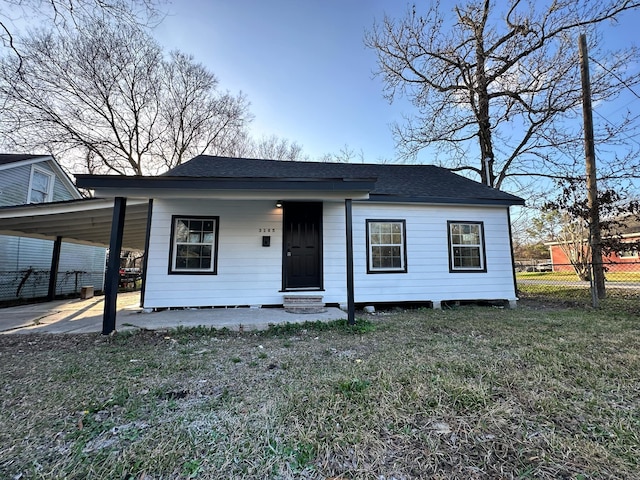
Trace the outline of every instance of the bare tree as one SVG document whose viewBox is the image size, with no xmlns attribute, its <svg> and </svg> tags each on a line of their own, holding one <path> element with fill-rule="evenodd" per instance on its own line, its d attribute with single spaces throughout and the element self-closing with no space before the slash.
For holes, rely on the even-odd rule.
<svg viewBox="0 0 640 480">
<path fill-rule="evenodd" d="M 529 221 L 529 226 L 526 230 L 531 240 L 546 242 L 555 242 L 565 255 L 581 280 L 589 280 L 592 260 L 589 222 L 590 212 L 584 183 L 575 181 L 562 182 L 561 192 L 556 198 L 545 203 L 540 214 Z M 599 191 L 598 201 L 602 234 L 599 246 L 605 256 L 611 253 L 627 249 L 640 249 L 640 242 L 627 240 L 624 235 L 640 223 L 640 201 L 636 198 L 621 195 L 616 189 L 604 188 Z"/>
<path fill-rule="evenodd" d="M 104 22 L 99 19 L 56 32 L 38 30 L 22 40 L 22 59 L 7 55 L 0 64 L 0 93 L 9 105 L 0 114 L 3 132 L 16 145 L 33 150 L 39 148 L 56 153 L 64 160 L 66 151 L 84 159 L 83 170 L 95 173 L 133 174 L 138 175 L 159 173 L 182 162 L 185 157 L 203 153 L 224 153 L 230 150 L 235 138 L 241 135 L 251 118 L 245 96 L 218 92 L 216 77 L 188 56 L 175 52 L 165 58 L 162 48 L 144 29 L 129 23 Z M 19 74 L 15 74 L 18 61 L 22 62 Z"/>
<path fill-rule="evenodd" d="M 584 219 L 572 217 L 570 213 L 565 210 L 553 210 L 549 209 L 531 221 L 531 225 L 527 231 L 532 238 L 541 241 L 557 244 L 564 254 L 580 279 L 588 281 L 590 277 L 591 250 L 589 243 L 589 228 L 587 223 Z"/>
<path fill-rule="evenodd" d="M 357 152 L 348 145 L 346 144 L 342 147 L 341 147 L 338 153 L 328 153 L 323 155 L 320 159 L 321 162 L 332 163 L 365 163 L 363 151 Z"/>
<path fill-rule="evenodd" d="M 278 160 L 295 161 L 305 160 L 306 158 L 303 153 L 302 146 L 296 142 L 281 138 L 275 135 L 264 136 L 259 139 L 253 139 L 253 152 L 252 156 L 259 158 Z"/>
<path fill-rule="evenodd" d="M 245 132 L 245 134 L 237 137 L 235 143 L 231 149 L 231 156 L 250 158 L 257 158 L 287 161 L 308 161 L 308 156 L 304 154 L 302 146 L 296 142 L 273 135 L 256 138 Z"/>
<path fill-rule="evenodd" d="M 591 1 L 559 0 L 544 2 L 529 0 L 512 0 L 502 3 L 489 0 L 469 0 L 453 4 L 435 1 L 423 12 L 411 6 L 403 18 L 395 19 L 386 16 L 365 36 L 365 43 L 378 54 L 378 73 L 384 81 L 386 97 L 391 101 L 400 96 L 406 96 L 416 108 L 417 114 L 394 128 L 396 140 L 403 154 L 408 157 L 429 146 L 446 155 L 445 165 L 456 170 L 478 175 L 486 185 L 500 187 L 507 177 L 539 175 L 554 177 L 566 175 L 575 163 L 575 152 L 581 149 L 580 123 L 572 122 L 580 113 L 581 93 L 577 50 L 579 33 L 587 32 L 592 56 L 598 60 L 598 69 L 592 73 L 593 104 L 613 98 L 625 88 L 638 84 L 640 75 L 628 65 L 637 61 L 638 50 L 632 46 L 606 55 L 600 48 L 602 38 L 597 27 L 605 22 L 613 22 L 626 12 L 638 8 L 640 4 L 637 0 L 611 0 Z M 625 118 L 617 126 L 608 125 L 603 134 L 613 139 L 629 126 L 632 118 Z M 610 162 L 611 174 L 629 174 L 630 164 Z M 629 155 L 624 161 L 632 160 L 637 163 L 637 156 Z"/>
<path fill-rule="evenodd" d="M 318 161 L 328 163 L 367 163 L 364 152 L 361 148 L 358 152 L 347 144 L 346 144 L 336 153 L 325 153 L 318 158 Z M 375 163 L 383 164 L 396 163 L 397 160 L 380 156 L 375 159 Z"/>
<path fill-rule="evenodd" d="M 116 19 L 120 22 L 139 25 L 148 25 L 157 23 L 162 17 L 160 7 L 166 0 L 0 0 L 0 43 L 4 48 L 9 50 L 6 54 L 14 54 L 20 61 L 21 55 L 16 36 L 16 23 L 32 23 L 35 18 L 51 26 L 66 27 L 70 24 L 74 24 L 86 17 L 108 19 Z M 20 66 L 22 62 L 18 61 L 16 65 Z"/>
<path fill-rule="evenodd" d="M 160 155 L 166 168 L 172 168 L 194 156 L 204 153 L 220 155 L 231 155 L 237 146 L 246 136 L 246 128 L 252 118 L 248 110 L 249 104 L 245 96 L 241 93 L 235 96 L 227 92 L 216 94 L 218 83 L 217 78 L 201 64 L 195 62 L 193 57 L 175 51 L 170 54 L 170 60 L 164 64 L 165 89 L 162 93 L 162 103 L 170 107 L 162 110 L 162 121 L 163 127 L 159 142 Z"/>
</svg>

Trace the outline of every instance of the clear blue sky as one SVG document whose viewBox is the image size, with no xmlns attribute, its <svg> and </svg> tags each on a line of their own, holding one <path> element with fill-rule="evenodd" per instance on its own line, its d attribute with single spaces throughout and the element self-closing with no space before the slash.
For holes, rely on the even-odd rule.
<svg viewBox="0 0 640 480">
<path fill-rule="evenodd" d="M 400 108 L 390 105 L 382 96 L 382 83 L 371 75 L 376 66 L 374 52 L 365 48 L 363 41 L 364 31 L 372 26 L 375 18 L 381 19 L 386 6 L 402 3 L 377 0 L 182 0 L 170 6 L 172 13 L 156 30 L 156 35 L 167 48 L 176 48 L 192 54 L 218 76 L 222 88 L 235 92 L 242 91 L 247 95 L 255 118 L 252 131 L 256 137 L 273 134 L 298 142 L 313 160 L 325 153 L 336 153 L 346 144 L 358 152 L 362 149 L 368 162 L 395 156 L 389 123 L 400 119 Z"/>
<path fill-rule="evenodd" d="M 400 0 L 176 0 L 169 6 L 170 14 L 156 30 L 156 35 L 167 49 L 177 48 L 192 55 L 216 74 L 223 89 L 236 93 L 240 90 L 247 95 L 255 118 L 252 129 L 254 136 L 275 135 L 298 142 L 313 160 L 326 153 L 337 153 L 346 145 L 358 153 L 363 151 L 366 163 L 395 158 L 395 148 L 389 125 L 395 121 L 402 121 L 402 114 L 412 114 L 411 106 L 399 104 L 390 105 L 383 97 L 381 80 L 372 76 L 376 66 L 375 53 L 364 46 L 363 39 L 365 31 L 371 29 L 375 19 L 381 20 L 385 12 L 401 17 L 409 3 Z M 631 42 L 637 36 L 636 30 L 640 20 L 640 12 L 625 16 L 619 27 L 608 29 L 608 42 Z M 640 99 L 627 97 L 622 103 L 603 108 L 603 114 L 627 107 L 638 110 Z M 427 152 L 419 156 L 420 163 L 432 163 Z"/>
</svg>

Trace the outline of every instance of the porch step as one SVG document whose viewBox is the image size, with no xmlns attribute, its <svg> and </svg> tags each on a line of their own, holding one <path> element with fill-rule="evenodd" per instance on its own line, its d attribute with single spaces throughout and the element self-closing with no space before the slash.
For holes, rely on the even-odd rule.
<svg viewBox="0 0 640 480">
<path fill-rule="evenodd" d="M 325 305 L 323 301 L 323 297 L 320 295 L 284 295 L 283 306 L 286 311 L 290 313 L 321 313 L 326 311 Z"/>
</svg>

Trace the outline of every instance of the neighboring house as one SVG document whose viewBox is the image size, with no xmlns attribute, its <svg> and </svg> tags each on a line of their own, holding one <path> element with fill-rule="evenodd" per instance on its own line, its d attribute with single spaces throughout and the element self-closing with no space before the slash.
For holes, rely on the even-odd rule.
<svg viewBox="0 0 640 480">
<path fill-rule="evenodd" d="M 509 221 L 509 206 L 523 204 L 523 199 L 491 188 L 432 165 L 363 164 L 296 162 L 199 156 L 158 177 L 77 176 L 78 187 L 93 189 L 97 198 L 115 198 L 115 210 L 120 212 L 127 199 L 149 199 L 151 204 L 141 305 L 147 308 L 246 306 L 283 306 L 289 297 L 321 296 L 323 304 L 376 304 L 409 302 L 432 303 L 435 308 L 448 301 L 502 300 L 515 305 L 516 295 Z"/>
<path fill-rule="evenodd" d="M 630 247 L 619 251 L 616 251 L 603 255 L 602 260 L 605 265 L 608 272 L 640 272 L 640 259 L 638 250 L 631 245 Z M 553 271 L 559 272 L 568 271 L 575 271 L 570 260 L 561 243 L 557 242 L 544 243 L 549 247 Z M 620 242 L 634 244 L 640 241 L 640 232 L 623 234 Z"/>
<path fill-rule="evenodd" d="M 0 154 L 0 207 L 30 204 L 38 204 L 80 199 L 81 195 L 71 180 L 52 156 L 39 155 Z M 54 248 L 54 241 L 16 236 L 0 235 L 0 301 L 46 297 L 49 292 L 49 276 Z M 105 248 L 61 242 L 57 281 L 55 287 L 55 295 L 61 295 L 79 292 L 80 286 L 91 285 L 97 290 L 101 290 L 104 282 Z M 0 223 L 0 231 L 4 230 Z"/>
</svg>

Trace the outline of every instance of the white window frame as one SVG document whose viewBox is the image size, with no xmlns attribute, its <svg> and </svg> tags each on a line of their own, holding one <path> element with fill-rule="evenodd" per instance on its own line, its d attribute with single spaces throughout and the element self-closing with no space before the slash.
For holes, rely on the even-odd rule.
<svg viewBox="0 0 640 480">
<path fill-rule="evenodd" d="M 218 237 L 219 225 L 219 217 L 215 216 L 208 216 L 174 215 L 171 221 L 171 243 L 169 265 L 169 274 L 202 274 L 213 275 L 217 274 Z M 178 256 L 178 252 L 181 246 L 211 247 L 211 259 L 209 267 L 205 268 L 185 268 L 177 266 Z M 186 221 L 213 222 L 212 230 L 207 232 L 211 234 L 211 241 L 204 241 L 201 237 L 200 241 L 179 241 L 177 233 L 178 221 Z"/>
<path fill-rule="evenodd" d="M 484 223 L 480 221 L 448 221 L 447 224 L 448 233 L 449 267 L 451 273 L 456 272 L 487 272 L 486 263 L 485 241 L 484 230 Z M 478 231 L 478 242 L 474 243 L 453 243 L 454 235 L 453 230 L 455 226 L 470 226 L 477 227 Z M 479 266 L 456 266 L 456 259 L 460 256 L 455 253 L 457 248 L 465 248 L 478 249 Z M 468 235 L 476 235 L 474 233 Z"/>
<path fill-rule="evenodd" d="M 407 268 L 406 228 L 406 220 L 372 219 L 366 219 L 366 226 L 367 254 L 367 273 L 407 273 Z M 390 224 L 399 226 L 399 232 L 401 236 L 399 243 L 393 242 L 372 242 L 372 227 L 380 224 Z M 400 252 L 398 256 L 400 259 L 400 266 L 396 267 L 380 266 L 374 266 L 374 258 L 378 258 L 374 253 L 374 248 L 400 248 Z M 373 232 L 379 234 L 381 232 Z"/>
<path fill-rule="evenodd" d="M 34 165 L 32 165 L 29 182 L 27 203 L 47 203 L 52 201 L 55 178 L 55 174 L 52 172 Z M 32 199 L 32 194 L 34 190 L 34 178 L 36 174 L 40 174 L 46 176 L 48 179 L 47 191 L 43 192 L 39 190 L 36 191 L 44 194 L 44 198 L 42 202 L 34 202 Z"/>
</svg>

